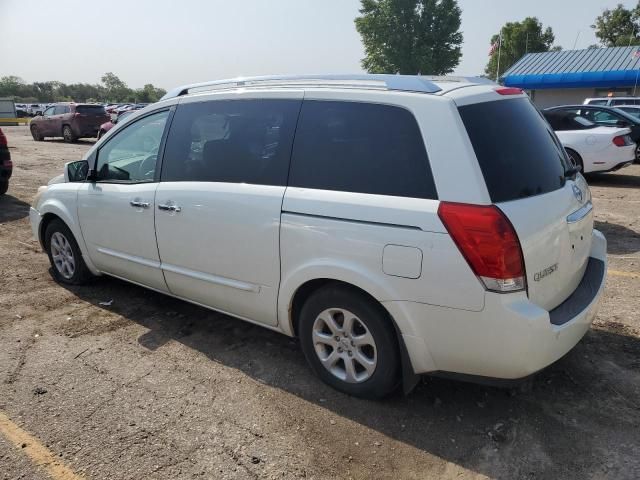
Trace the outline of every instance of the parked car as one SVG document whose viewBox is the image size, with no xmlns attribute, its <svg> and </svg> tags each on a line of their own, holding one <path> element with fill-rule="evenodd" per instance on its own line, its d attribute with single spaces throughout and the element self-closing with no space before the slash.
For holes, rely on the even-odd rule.
<svg viewBox="0 0 640 480">
<path fill-rule="evenodd" d="M 59 103 L 46 109 L 43 114 L 36 117 L 30 122 L 30 128 L 33 139 L 37 141 L 41 141 L 48 137 L 61 137 L 68 143 L 75 142 L 78 138 L 95 137 L 101 125 L 109 120 L 109 116 L 102 105 L 92 104 L 70 103 Z"/>
<path fill-rule="evenodd" d="M 145 110 L 135 112 L 94 145 L 80 161 L 68 163 L 64 173 L 39 190 L 29 214 L 33 231 L 48 255 L 57 281 L 79 285 L 95 275 L 111 275 L 298 338 L 313 372 L 336 389 L 359 397 L 380 398 L 402 384 L 408 392 L 420 374 L 435 373 L 462 378 L 518 379 L 532 374 L 567 354 L 589 329 L 603 292 L 607 262 L 605 237 L 595 229 L 589 186 L 571 163 L 555 134 L 522 91 L 472 79 L 387 75 L 272 77 L 214 82 L 178 88 Z"/>
<path fill-rule="evenodd" d="M 41 114 L 44 110 L 43 106 L 39 104 L 31 104 L 27 107 L 27 111 L 29 115 L 33 117 L 39 114 Z"/>
<path fill-rule="evenodd" d="M 106 133 L 114 127 L 118 122 L 123 120 L 132 113 L 135 112 L 132 110 L 130 111 L 125 111 L 119 114 L 112 114 L 112 119 L 107 122 L 103 123 L 100 127 L 97 136 L 98 140 Z"/>
<path fill-rule="evenodd" d="M 588 98 L 584 100 L 583 104 L 586 105 L 611 106 L 630 105 L 640 105 L 640 97 L 598 97 L 596 98 Z"/>
<path fill-rule="evenodd" d="M 636 162 L 640 161 L 640 119 L 621 110 L 613 107 L 585 105 L 570 105 L 554 107 L 544 110 L 547 112 L 567 112 L 574 113 L 585 118 L 598 125 L 619 128 L 630 128 L 631 132 L 630 134 L 631 138 L 636 145 Z"/>
<path fill-rule="evenodd" d="M 0 196 L 7 192 L 9 185 L 9 179 L 11 178 L 13 166 L 6 136 L 0 128 Z"/>
<path fill-rule="evenodd" d="M 586 173 L 615 171 L 633 164 L 637 147 L 630 137 L 631 130 L 627 128 L 615 128 L 600 126 L 573 112 L 557 111 L 544 111 L 544 115 L 565 148 L 573 163 L 579 167 L 581 172 Z"/>
</svg>

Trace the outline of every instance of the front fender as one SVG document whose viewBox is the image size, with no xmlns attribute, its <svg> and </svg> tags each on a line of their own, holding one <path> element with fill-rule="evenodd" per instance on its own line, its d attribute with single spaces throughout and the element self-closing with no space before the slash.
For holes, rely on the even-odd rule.
<svg viewBox="0 0 640 480">
<path fill-rule="evenodd" d="M 60 218 L 67 226 L 71 231 L 81 251 L 85 263 L 90 271 L 95 275 L 101 274 L 95 267 L 89 256 L 79 223 L 79 219 L 77 213 L 77 199 L 78 189 L 81 184 L 65 183 L 52 185 L 44 194 L 43 197 L 37 206 L 37 210 L 40 216 L 40 224 L 38 230 L 38 238 L 41 244 L 44 246 L 43 238 L 44 232 L 42 228 L 42 220 L 48 215 L 54 215 Z M 55 197 L 52 191 L 55 190 Z"/>
</svg>

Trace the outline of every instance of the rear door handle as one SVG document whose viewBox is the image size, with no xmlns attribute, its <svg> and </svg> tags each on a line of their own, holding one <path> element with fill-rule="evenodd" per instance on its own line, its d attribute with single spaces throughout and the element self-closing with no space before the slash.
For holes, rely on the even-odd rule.
<svg viewBox="0 0 640 480">
<path fill-rule="evenodd" d="M 149 208 L 150 204 L 149 202 L 145 202 L 133 200 L 131 201 L 130 202 L 130 206 L 137 208 Z"/>
<path fill-rule="evenodd" d="M 176 205 L 170 204 L 159 204 L 158 207 L 159 210 L 168 211 L 179 212 L 181 211 L 181 207 Z"/>
</svg>

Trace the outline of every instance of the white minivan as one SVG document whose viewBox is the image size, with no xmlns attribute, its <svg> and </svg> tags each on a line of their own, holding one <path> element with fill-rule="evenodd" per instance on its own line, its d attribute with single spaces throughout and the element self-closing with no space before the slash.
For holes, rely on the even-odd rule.
<svg viewBox="0 0 640 480">
<path fill-rule="evenodd" d="M 82 161 L 67 164 L 64 174 L 38 190 L 30 215 L 33 232 L 49 255 L 55 279 L 75 285 L 103 273 L 296 337 L 313 371 L 328 384 L 353 396 L 383 398 L 401 385 L 409 392 L 420 374 L 437 374 L 482 381 L 525 378 L 561 358 L 584 336 L 594 318 L 604 288 L 607 263 L 605 237 L 595 229 L 590 191 L 585 181 L 569 161 L 554 132 L 522 91 L 472 79 L 387 75 L 264 77 L 205 83 L 180 88 L 120 123 L 91 148 Z"/>
</svg>

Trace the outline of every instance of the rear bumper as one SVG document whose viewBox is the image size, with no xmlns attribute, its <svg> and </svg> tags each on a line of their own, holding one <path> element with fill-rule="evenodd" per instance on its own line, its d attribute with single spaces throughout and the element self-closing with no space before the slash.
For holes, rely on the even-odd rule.
<svg viewBox="0 0 640 480">
<path fill-rule="evenodd" d="M 607 263 L 606 252 L 606 240 L 600 232 L 594 230 L 590 265 L 581 284 L 565 302 L 551 312 L 547 311 L 532 303 L 524 293 L 502 295 L 486 293 L 485 307 L 480 313 L 409 302 L 384 302 L 385 306 L 398 323 L 410 327 L 402 333 L 415 373 L 449 372 L 471 376 L 504 379 L 524 378 L 552 364 L 572 349 L 588 331 L 595 317 L 605 287 Z"/>
<path fill-rule="evenodd" d="M 100 126 L 98 125 L 93 125 L 91 126 L 83 125 L 75 128 L 73 133 L 78 137 L 92 137 L 97 136 L 98 130 L 99 132 Z"/>
<path fill-rule="evenodd" d="M 594 164 L 590 171 L 585 173 L 603 173 L 616 171 L 629 166 L 634 163 L 635 158 L 630 158 L 625 155 L 624 160 L 615 160 L 615 159 L 604 162 L 598 164 Z"/>
</svg>

